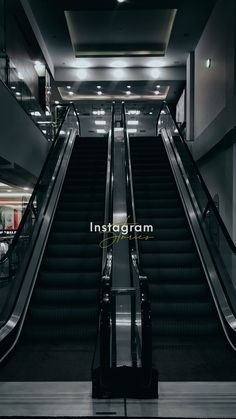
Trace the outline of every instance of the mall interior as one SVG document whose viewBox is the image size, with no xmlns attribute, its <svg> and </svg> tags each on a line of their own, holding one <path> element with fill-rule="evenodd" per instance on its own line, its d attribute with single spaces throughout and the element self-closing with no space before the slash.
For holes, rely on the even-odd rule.
<svg viewBox="0 0 236 419">
<path fill-rule="evenodd" d="M 236 1 L 230 0 L 0 0 L 0 417 L 79 417 L 236 418 L 236 110 Z"/>
</svg>

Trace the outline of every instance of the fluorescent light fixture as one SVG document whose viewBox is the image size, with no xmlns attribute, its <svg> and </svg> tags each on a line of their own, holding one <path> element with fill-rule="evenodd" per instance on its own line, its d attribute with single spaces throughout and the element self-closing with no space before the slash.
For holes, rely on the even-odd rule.
<svg viewBox="0 0 236 419">
<path fill-rule="evenodd" d="M 123 3 L 127 0 L 117 0 L 118 3 Z"/>
<path fill-rule="evenodd" d="M 95 124 L 98 125 L 106 125 L 106 121 L 104 120 L 95 120 Z"/>
<path fill-rule="evenodd" d="M 98 129 L 95 131 L 99 134 L 105 134 L 106 132 L 106 130 L 104 129 Z"/>
<path fill-rule="evenodd" d="M 101 85 L 97 85 L 97 89 L 101 89 Z"/>
<path fill-rule="evenodd" d="M 42 114 L 38 111 L 33 111 L 29 113 L 33 116 L 37 116 L 40 117 L 41 115 Z"/>
<path fill-rule="evenodd" d="M 23 187 L 23 190 L 28 191 L 29 189 L 29 187 Z"/>
<path fill-rule="evenodd" d="M 44 64 L 39 61 L 35 61 L 34 67 L 39 77 L 44 77 L 45 75 L 45 73 L 46 69 L 45 64 Z"/>
<path fill-rule="evenodd" d="M 140 110 L 128 110 L 127 114 L 130 115 L 140 115 Z"/>
<path fill-rule="evenodd" d="M 117 68 L 113 70 L 113 74 L 116 79 L 121 79 L 123 78 L 125 73 L 124 74 L 124 70 L 120 68 Z"/>
<path fill-rule="evenodd" d="M 151 70 L 151 74 L 152 78 L 156 79 L 157 78 L 158 78 L 160 74 L 160 70 L 156 68 L 155 68 Z"/>
<path fill-rule="evenodd" d="M 7 189 L 7 192 L 10 193 L 13 191 L 11 189 Z"/>
<path fill-rule="evenodd" d="M 91 113 L 93 113 L 93 115 L 102 116 L 100 115 L 105 115 L 105 111 L 103 110 L 95 110 Z"/>
<path fill-rule="evenodd" d="M 75 94 L 71 91 L 68 92 L 70 96 L 71 96 Z"/>
<path fill-rule="evenodd" d="M 156 96 L 157 95 L 161 93 L 159 92 L 161 91 L 157 90 L 154 92 Z"/>
<path fill-rule="evenodd" d="M 52 121 L 37 121 L 38 124 L 44 124 L 42 125 L 48 124 L 52 124 Z"/>
<path fill-rule="evenodd" d="M 112 67 L 119 68 L 123 68 L 127 66 L 127 65 L 125 61 L 118 60 L 116 60 L 112 62 L 111 65 Z"/>
<path fill-rule="evenodd" d="M 9 196 L 14 197 L 30 196 L 31 196 L 31 193 L 23 192 L 17 193 L 19 192 L 12 192 L 10 193 L 0 193 L 0 197 L 5 197 L 9 198 Z"/>
<path fill-rule="evenodd" d="M 72 87 L 68 85 L 66 86 L 68 90 L 72 89 L 70 88 Z"/>
<path fill-rule="evenodd" d="M 209 57 L 206 61 L 206 68 L 210 69 L 209 68 L 211 67 L 212 61 Z"/>
<path fill-rule="evenodd" d="M 102 95 L 103 93 L 100 91 L 97 92 L 98 95 Z"/>
<path fill-rule="evenodd" d="M 129 128 L 128 131 L 128 133 L 137 133 L 137 129 L 135 128 Z"/>
<path fill-rule="evenodd" d="M 130 95 L 131 93 L 131 91 L 129 90 L 125 92 L 127 93 L 125 94 Z"/>
<path fill-rule="evenodd" d="M 87 75 L 87 70 L 84 68 L 82 68 L 78 70 L 77 75 L 78 73 L 78 77 L 81 81 L 82 80 L 86 79 Z"/>
<path fill-rule="evenodd" d="M 128 125 L 138 125 L 139 123 L 139 121 L 137 120 L 129 120 L 128 123 Z"/>
</svg>

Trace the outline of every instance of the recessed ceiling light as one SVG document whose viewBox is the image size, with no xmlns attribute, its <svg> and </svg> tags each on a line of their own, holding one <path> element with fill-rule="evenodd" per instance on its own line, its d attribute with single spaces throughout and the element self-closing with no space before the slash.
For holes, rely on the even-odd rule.
<svg viewBox="0 0 236 419">
<path fill-rule="evenodd" d="M 11 89 L 14 90 L 17 88 L 15 86 L 11 86 Z"/>
<path fill-rule="evenodd" d="M 156 86 L 158 90 L 161 86 L 159 85 L 158 85 Z"/>
<path fill-rule="evenodd" d="M 98 125 L 106 125 L 106 121 L 104 120 L 95 120 L 95 124 Z"/>
<path fill-rule="evenodd" d="M 152 115 L 154 113 L 151 111 L 150 110 L 149 115 Z"/>
<path fill-rule="evenodd" d="M 29 113 L 33 116 L 36 116 L 41 117 L 41 113 L 38 111 L 33 111 Z"/>
<path fill-rule="evenodd" d="M 15 96 L 20 96 L 22 94 L 19 92 L 14 93 L 17 95 Z"/>
<path fill-rule="evenodd" d="M 139 115 L 140 114 L 140 110 L 128 110 L 127 114 L 130 115 Z"/>
<path fill-rule="evenodd" d="M 160 70 L 156 68 L 155 68 L 151 70 L 151 74 L 152 78 L 156 79 L 157 78 L 158 78 L 160 74 Z"/>
<path fill-rule="evenodd" d="M 106 132 L 106 130 L 104 129 L 98 129 L 95 131 L 99 134 L 105 134 Z"/>
<path fill-rule="evenodd" d="M 136 133 L 137 131 L 137 129 L 135 128 L 129 128 L 128 131 L 128 133 Z"/>
<path fill-rule="evenodd" d="M 69 95 L 72 96 L 74 93 L 71 91 L 69 91 Z"/>
<path fill-rule="evenodd" d="M 129 120 L 128 123 L 128 125 L 138 125 L 139 123 L 139 121 L 137 120 Z"/>
<path fill-rule="evenodd" d="M 123 3 L 127 0 L 117 0 L 118 3 Z"/>
<path fill-rule="evenodd" d="M 101 85 L 97 85 L 97 89 L 101 89 Z"/>
<path fill-rule="evenodd" d="M 56 100 L 56 101 L 53 102 L 57 105 L 58 103 L 59 105 L 59 101 Z"/>
<path fill-rule="evenodd" d="M 78 73 L 78 77 L 80 80 L 84 80 L 87 76 L 87 70 L 84 68 L 82 68 L 78 70 L 77 75 Z"/>
<path fill-rule="evenodd" d="M 159 92 L 161 91 L 157 90 L 154 92 L 156 96 L 157 95 L 161 93 Z"/>
<path fill-rule="evenodd" d="M 125 94 L 130 95 L 131 93 L 131 91 L 129 90 L 125 92 L 127 93 Z"/>
<path fill-rule="evenodd" d="M 116 79 L 121 79 L 123 78 L 125 73 L 124 74 L 124 70 L 120 68 L 117 68 L 113 70 L 113 74 Z"/>
<path fill-rule="evenodd" d="M 101 116 L 99 115 L 105 115 L 105 111 L 103 110 L 93 110 L 92 114 L 93 112 L 93 115 Z"/>
<path fill-rule="evenodd" d="M 69 91 L 71 88 L 71 86 L 67 85 L 69 86 L 66 86 Z"/>
<path fill-rule="evenodd" d="M 131 85 L 127 85 L 127 88 L 130 89 L 131 89 Z"/>
<path fill-rule="evenodd" d="M 102 91 L 99 90 L 97 93 L 98 95 L 102 95 L 103 94 Z"/>
</svg>

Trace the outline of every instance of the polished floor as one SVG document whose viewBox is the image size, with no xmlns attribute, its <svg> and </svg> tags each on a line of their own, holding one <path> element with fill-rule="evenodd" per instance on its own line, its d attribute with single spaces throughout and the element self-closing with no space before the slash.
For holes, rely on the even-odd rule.
<svg viewBox="0 0 236 419">
<path fill-rule="evenodd" d="M 161 382 L 159 388 L 159 400 L 134 400 L 130 399 L 100 400 L 93 400 L 91 397 L 91 382 L 59 382 L 55 383 L 51 382 L 47 383 L 41 382 L 2 382 L 0 385 L 0 417 L 7 416 L 60 416 L 93 417 L 105 416 L 118 417 L 145 417 L 168 418 L 236 418 L 236 382 L 227 383 L 193 382 L 189 383 L 177 382 Z"/>
</svg>

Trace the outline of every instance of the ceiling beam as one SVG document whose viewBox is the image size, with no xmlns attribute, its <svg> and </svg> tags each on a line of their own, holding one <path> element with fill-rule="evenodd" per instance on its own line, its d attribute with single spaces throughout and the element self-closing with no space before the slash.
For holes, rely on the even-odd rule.
<svg viewBox="0 0 236 419">
<path fill-rule="evenodd" d="M 88 68 L 84 69 L 74 68 L 65 68 L 57 67 L 55 70 L 55 80 L 58 82 L 68 82 L 91 81 L 133 81 L 166 80 L 181 81 L 186 79 L 186 70 L 184 66 L 177 67 L 145 68 Z"/>
</svg>

